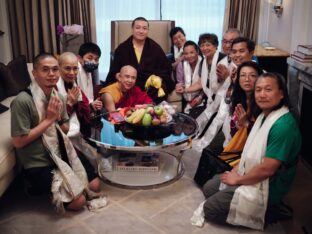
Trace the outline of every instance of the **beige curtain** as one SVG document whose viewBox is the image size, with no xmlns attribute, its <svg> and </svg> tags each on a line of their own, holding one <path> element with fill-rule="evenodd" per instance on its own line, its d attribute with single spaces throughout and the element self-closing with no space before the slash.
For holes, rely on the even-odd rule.
<svg viewBox="0 0 312 234">
<path fill-rule="evenodd" d="M 91 41 L 91 37 L 94 33 L 91 30 L 91 13 L 94 0 L 7 0 L 8 9 L 11 34 L 13 56 L 15 57 L 22 54 L 26 56 L 28 62 L 32 62 L 32 59 L 38 54 L 42 52 L 47 52 L 55 54 L 60 54 L 60 42 L 59 37 L 56 32 L 56 25 L 62 25 L 79 24 L 84 26 L 84 42 Z"/>
<path fill-rule="evenodd" d="M 240 30 L 244 36 L 246 36 L 250 38 L 254 41 L 256 42 L 257 38 L 258 31 L 260 6 L 260 0 L 229 0 L 228 15 L 228 24 L 227 28 L 236 28 Z"/>
</svg>

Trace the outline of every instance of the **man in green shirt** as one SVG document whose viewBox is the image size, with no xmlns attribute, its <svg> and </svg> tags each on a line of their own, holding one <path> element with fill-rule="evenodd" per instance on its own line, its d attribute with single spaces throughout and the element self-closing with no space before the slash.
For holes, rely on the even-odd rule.
<svg viewBox="0 0 312 234">
<path fill-rule="evenodd" d="M 64 161 L 68 163 L 67 152 L 62 151 L 62 146 L 60 142 L 60 137 L 53 137 L 50 139 L 42 137 L 50 130 L 55 131 L 54 126 L 59 126 L 62 132 L 66 133 L 69 129 L 68 120 L 68 116 L 65 108 L 65 103 L 58 94 L 56 95 L 55 87 L 60 75 L 58 62 L 54 56 L 50 54 L 41 54 L 34 59 L 33 66 L 34 64 L 33 74 L 35 81 L 31 84 L 30 89 L 20 93 L 11 104 L 11 132 L 13 144 L 17 150 L 17 154 L 25 171 L 25 175 L 32 186 L 41 192 L 47 193 L 51 193 L 51 188 L 53 177 L 52 171 L 56 168 L 56 164 L 51 158 L 51 148 L 55 149 L 56 154 L 61 156 Z M 85 205 L 86 199 L 84 195 L 80 194 L 67 204 L 67 208 L 73 210 L 78 210 Z M 88 187 L 94 191 L 99 190 L 100 184 L 99 178 L 95 175 L 92 175 L 87 172 L 89 181 Z"/>
<path fill-rule="evenodd" d="M 206 220 L 245 226 L 256 229 L 263 229 L 265 218 L 265 214 L 272 211 L 270 208 L 280 203 L 282 199 L 289 190 L 295 175 L 296 164 L 299 151 L 301 147 L 301 136 L 296 122 L 288 108 L 289 104 L 289 100 L 286 86 L 281 76 L 273 73 L 265 73 L 260 76 L 255 84 L 255 101 L 262 111 L 251 131 L 243 151 L 241 160 L 239 165 L 221 175 L 217 175 L 206 183 L 203 188 L 204 195 L 207 199 L 204 205 L 204 212 Z"/>
</svg>

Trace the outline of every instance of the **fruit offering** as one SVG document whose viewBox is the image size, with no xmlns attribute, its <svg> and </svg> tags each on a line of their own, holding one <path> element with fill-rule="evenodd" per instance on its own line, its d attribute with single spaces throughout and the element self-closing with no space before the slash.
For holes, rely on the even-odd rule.
<svg viewBox="0 0 312 234">
<path fill-rule="evenodd" d="M 132 124 L 145 126 L 158 125 L 162 124 L 167 123 L 171 120 L 171 116 L 167 113 L 166 109 L 159 105 L 160 106 L 140 106 L 133 108 L 132 108 L 128 111 L 127 111 L 125 119 L 126 121 L 127 122 Z"/>
</svg>

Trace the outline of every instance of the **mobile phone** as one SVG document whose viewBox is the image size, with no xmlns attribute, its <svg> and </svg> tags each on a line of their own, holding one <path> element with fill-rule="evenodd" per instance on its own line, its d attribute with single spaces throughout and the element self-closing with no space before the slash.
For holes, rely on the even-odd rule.
<svg viewBox="0 0 312 234">
<path fill-rule="evenodd" d="M 116 123 L 120 123 L 125 121 L 123 116 L 118 112 L 111 112 L 109 115 L 110 119 L 114 120 Z"/>
</svg>

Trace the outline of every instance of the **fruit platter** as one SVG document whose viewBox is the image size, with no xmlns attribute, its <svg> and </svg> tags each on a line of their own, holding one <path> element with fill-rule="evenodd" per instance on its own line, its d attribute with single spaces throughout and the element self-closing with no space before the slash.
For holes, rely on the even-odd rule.
<svg viewBox="0 0 312 234">
<path fill-rule="evenodd" d="M 134 108 L 130 108 L 126 113 L 125 120 L 127 123 L 142 126 L 148 127 L 149 126 L 156 126 L 169 123 L 172 119 L 172 117 L 163 106 L 139 106 Z"/>
<path fill-rule="evenodd" d="M 125 113 L 125 124 L 122 130 L 123 134 L 128 137 L 135 139 L 157 139 L 162 138 L 168 136 L 172 133 L 171 122 L 172 124 L 172 116 L 169 112 L 165 107 L 160 105 L 156 106 L 148 105 L 140 105 L 133 108 L 128 109 Z"/>
</svg>

